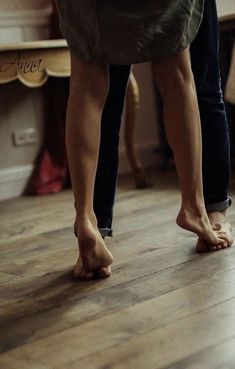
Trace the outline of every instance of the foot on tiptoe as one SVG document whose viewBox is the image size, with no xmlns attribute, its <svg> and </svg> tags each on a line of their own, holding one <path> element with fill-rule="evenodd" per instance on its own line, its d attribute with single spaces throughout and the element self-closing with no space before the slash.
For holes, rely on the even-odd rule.
<svg viewBox="0 0 235 369">
<path fill-rule="evenodd" d="M 222 212 L 214 212 L 208 213 L 208 218 L 209 216 L 210 223 L 214 231 L 219 232 L 226 234 L 227 240 L 223 245 L 210 245 L 204 240 L 200 237 L 198 239 L 197 246 L 196 244 L 196 249 L 198 253 L 202 253 L 210 251 L 215 251 L 230 247 L 231 247 L 233 243 L 232 232 L 231 226 L 226 217 L 226 211 Z"/>
<path fill-rule="evenodd" d="M 85 280 L 89 280 L 99 278 L 108 278 L 111 274 L 111 265 L 113 261 L 113 257 L 107 248 L 104 241 L 99 232 L 97 228 L 90 225 L 80 225 L 79 227 L 75 227 L 76 231 L 75 233 L 78 239 L 79 251 L 79 257 L 76 265 L 74 271 L 74 277 Z"/>
<path fill-rule="evenodd" d="M 205 210 L 195 209 L 184 209 L 182 208 L 178 216 L 176 221 L 179 226 L 185 229 L 195 233 L 199 236 L 200 239 L 207 243 L 211 251 L 217 250 L 223 248 L 228 241 L 227 233 L 222 230 L 213 229 L 210 223 L 209 219 Z"/>
</svg>

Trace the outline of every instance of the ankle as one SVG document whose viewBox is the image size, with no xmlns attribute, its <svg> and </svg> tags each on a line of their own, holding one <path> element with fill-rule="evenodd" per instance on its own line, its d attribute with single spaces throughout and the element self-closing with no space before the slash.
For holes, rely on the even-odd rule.
<svg viewBox="0 0 235 369">
<path fill-rule="evenodd" d="M 74 224 L 75 231 L 76 230 L 87 228 L 97 228 L 97 221 L 96 217 L 94 213 L 80 213 L 76 212 L 76 216 Z"/>
<path fill-rule="evenodd" d="M 187 215 L 192 215 L 197 218 L 203 218 L 207 213 L 206 214 L 206 209 L 204 203 L 202 202 L 198 203 L 198 202 L 193 203 L 191 202 L 189 203 L 185 204 L 182 204 L 181 208 L 180 213 L 185 215 L 187 218 Z"/>
</svg>

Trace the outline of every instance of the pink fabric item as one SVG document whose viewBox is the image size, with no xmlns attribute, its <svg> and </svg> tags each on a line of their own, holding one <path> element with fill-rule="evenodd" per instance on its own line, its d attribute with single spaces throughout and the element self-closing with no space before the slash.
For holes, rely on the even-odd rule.
<svg viewBox="0 0 235 369">
<path fill-rule="evenodd" d="M 26 193 L 30 195 L 43 195 L 56 193 L 62 190 L 65 184 L 68 180 L 68 174 L 67 165 L 62 166 L 54 162 L 47 149 L 45 149 L 42 154 L 40 158 L 39 162 L 28 186 Z"/>
</svg>

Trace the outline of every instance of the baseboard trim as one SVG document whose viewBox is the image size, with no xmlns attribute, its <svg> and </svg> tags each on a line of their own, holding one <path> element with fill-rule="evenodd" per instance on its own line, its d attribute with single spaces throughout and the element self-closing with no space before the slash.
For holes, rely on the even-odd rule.
<svg viewBox="0 0 235 369">
<path fill-rule="evenodd" d="M 19 166 L 4 169 L 0 169 L 0 200 L 4 200 L 21 196 L 23 193 L 26 185 L 35 166 L 31 165 Z M 147 145 L 140 146 L 136 148 L 136 150 L 138 155 L 144 168 L 152 167 L 161 164 L 162 160 L 161 154 L 156 152 L 156 144 L 149 144 Z M 119 173 L 122 174 L 130 173 L 131 171 L 125 148 L 123 147 L 120 151 L 120 162 Z"/>
<path fill-rule="evenodd" d="M 23 193 L 28 180 L 34 168 L 32 164 L 27 165 L 23 166 L 18 166 L 4 169 L 0 169 L 0 200 L 3 200 L 18 197 L 22 195 Z"/>
</svg>

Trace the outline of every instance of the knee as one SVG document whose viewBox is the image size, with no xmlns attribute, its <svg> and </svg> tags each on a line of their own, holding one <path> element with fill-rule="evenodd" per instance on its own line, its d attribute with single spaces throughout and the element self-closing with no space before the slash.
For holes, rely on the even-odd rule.
<svg viewBox="0 0 235 369">
<path fill-rule="evenodd" d="M 106 65 L 96 65 L 75 59 L 75 61 L 73 56 L 71 59 L 71 67 L 70 90 L 70 96 L 78 97 L 78 94 L 81 98 L 81 94 L 85 98 L 89 98 L 95 103 L 103 107 L 107 98 L 108 94 L 109 86 L 109 80 L 108 69 Z"/>
<path fill-rule="evenodd" d="M 189 57 L 183 57 L 179 54 L 180 55 L 175 55 L 162 63 L 156 64 L 153 65 L 153 70 L 154 80 L 156 84 L 159 89 L 161 94 L 163 97 L 171 93 L 175 94 L 185 88 L 191 88 L 195 89 L 194 79 L 192 71 Z"/>
</svg>

